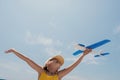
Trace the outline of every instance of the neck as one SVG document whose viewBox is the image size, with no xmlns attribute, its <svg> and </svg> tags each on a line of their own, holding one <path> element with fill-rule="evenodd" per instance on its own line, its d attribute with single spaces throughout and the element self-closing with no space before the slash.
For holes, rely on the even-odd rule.
<svg viewBox="0 0 120 80">
<path fill-rule="evenodd" d="M 47 68 L 46 73 L 49 75 L 55 75 L 57 73 L 55 72 L 50 72 Z"/>
<path fill-rule="evenodd" d="M 54 75 L 58 73 L 56 72 L 50 72 L 46 66 L 43 68 L 46 73 L 46 74 L 50 75 Z"/>
</svg>

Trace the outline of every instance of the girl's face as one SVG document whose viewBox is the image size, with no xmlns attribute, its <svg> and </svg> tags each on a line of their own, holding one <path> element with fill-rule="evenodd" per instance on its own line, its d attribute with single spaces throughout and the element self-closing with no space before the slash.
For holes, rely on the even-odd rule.
<svg viewBox="0 0 120 80">
<path fill-rule="evenodd" d="M 51 59 L 53 60 L 50 60 L 46 63 L 48 71 L 52 73 L 53 73 L 57 72 L 61 65 L 59 61 L 55 59 Z"/>
</svg>

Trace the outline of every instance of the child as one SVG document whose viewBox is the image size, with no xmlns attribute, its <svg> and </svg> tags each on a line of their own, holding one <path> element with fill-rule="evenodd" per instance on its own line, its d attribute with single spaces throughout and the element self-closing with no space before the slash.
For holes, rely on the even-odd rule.
<svg viewBox="0 0 120 80">
<path fill-rule="evenodd" d="M 62 56 L 58 55 L 55 56 L 51 58 L 46 62 L 44 67 L 41 66 L 37 64 L 27 57 L 23 55 L 14 49 L 10 49 L 4 52 L 9 53 L 13 52 L 11 53 L 13 53 L 18 57 L 28 63 L 28 65 L 34 69 L 36 72 L 37 70 L 39 77 L 38 75 L 38 80 L 60 80 L 66 75 L 70 72 L 81 62 L 85 55 L 87 55 L 90 51 L 91 53 L 91 49 L 86 49 L 83 53 L 79 59 L 70 66 L 62 70 L 58 71 L 60 67 L 64 64 L 64 60 Z"/>
</svg>

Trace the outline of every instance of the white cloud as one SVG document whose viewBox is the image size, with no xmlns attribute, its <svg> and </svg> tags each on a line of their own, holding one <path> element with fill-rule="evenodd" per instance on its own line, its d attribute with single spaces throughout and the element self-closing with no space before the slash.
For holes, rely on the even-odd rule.
<svg viewBox="0 0 120 80">
<path fill-rule="evenodd" d="M 29 30 L 26 34 L 26 36 L 25 41 L 29 44 L 35 45 L 39 45 L 40 43 L 40 45 L 49 46 L 55 46 L 53 45 L 57 46 L 55 45 L 60 46 L 62 45 L 62 42 L 58 40 L 54 40 L 51 38 L 49 38 L 45 36 L 40 34 L 38 35 L 33 35 Z"/>
<path fill-rule="evenodd" d="M 57 54 L 61 54 L 62 52 L 63 51 L 56 50 L 53 48 L 46 48 L 46 52 L 50 55 L 52 56 L 56 54 L 57 56 Z"/>
<path fill-rule="evenodd" d="M 90 54 L 88 55 L 84 58 L 83 63 L 90 64 L 98 64 L 98 63 L 93 55 L 94 54 Z"/>
<path fill-rule="evenodd" d="M 73 62 L 77 60 L 77 58 L 72 58 L 68 57 L 70 58 L 65 58 L 66 61 L 71 61 L 69 62 L 73 61 Z"/>
<path fill-rule="evenodd" d="M 56 27 L 55 18 L 53 15 L 52 17 L 48 24 L 53 28 L 55 28 Z"/>
<path fill-rule="evenodd" d="M 18 62 L 12 61 L 14 62 L 10 61 L 11 62 L 7 63 L 0 62 L 0 69 L 1 67 L 0 76 L 1 76 L 9 80 L 15 80 L 19 78 L 21 78 L 23 80 L 27 79 L 32 80 L 33 80 L 36 73 L 36 72 L 29 67 L 29 69 L 25 64 L 21 64 Z"/>
<path fill-rule="evenodd" d="M 62 42 L 59 40 L 55 40 L 51 38 L 49 38 L 40 34 L 36 35 L 33 35 L 29 30 L 26 34 L 26 36 L 25 40 L 27 44 L 34 45 L 41 45 L 45 47 L 45 51 L 50 55 L 60 54 L 62 52 L 58 50 L 56 48 L 60 46 L 62 46 Z"/>
<path fill-rule="evenodd" d="M 22 71 L 20 70 L 23 70 L 27 73 L 31 73 L 31 74 L 36 72 L 29 70 L 32 68 L 28 69 L 30 68 L 24 69 L 24 64 L 21 64 L 18 62 L 13 61 L 15 62 L 10 61 L 12 62 L 6 63 L 8 64 L 4 63 L 1 62 L 0 67 L 3 69 L 8 70 L 6 71 L 10 70 L 15 73 L 18 73 Z"/>
<path fill-rule="evenodd" d="M 8 62 L 10 63 L 5 64 L 7 63 L 2 63 L 0 64 L 1 68 L 8 70 L 12 70 L 14 72 L 19 72 L 22 68 L 22 66 L 21 65 L 16 63 L 17 62 Z M 16 65 L 17 67 L 15 67 Z M 20 66 L 18 66 L 18 65 L 19 65 Z"/>
<path fill-rule="evenodd" d="M 79 76 L 73 75 L 69 75 L 71 76 L 67 76 L 62 80 L 90 80 Z"/>
<path fill-rule="evenodd" d="M 52 21 L 50 21 L 49 24 L 51 27 L 56 27 L 56 24 Z"/>
<path fill-rule="evenodd" d="M 96 58 L 91 54 L 90 54 L 86 56 L 85 57 L 82 61 L 82 63 L 89 64 L 99 64 L 97 60 L 98 59 L 94 59 Z M 74 62 L 81 56 L 77 56 L 73 58 L 68 57 L 70 58 L 66 57 L 68 58 L 65 58 L 66 61 L 68 61 L 72 62 L 70 61 Z"/>
<path fill-rule="evenodd" d="M 45 37 L 41 35 L 35 36 L 37 35 L 32 35 L 32 33 L 28 31 L 26 34 L 26 39 L 25 39 L 28 44 L 36 45 L 37 44 L 48 45 L 52 45 L 53 44 L 53 40 L 49 38 Z"/>
<path fill-rule="evenodd" d="M 120 24 L 119 26 L 115 28 L 113 32 L 115 33 L 113 34 L 119 34 L 120 32 Z"/>
</svg>

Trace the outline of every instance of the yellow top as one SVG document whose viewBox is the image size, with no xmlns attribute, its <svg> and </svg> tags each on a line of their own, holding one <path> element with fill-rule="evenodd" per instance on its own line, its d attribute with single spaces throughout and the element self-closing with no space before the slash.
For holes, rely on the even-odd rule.
<svg viewBox="0 0 120 80">
<path fill-rule="evenodd" d="M 53 76 L 50 76 L 48 75 L 43 71 L 40 76 L 38 80 L 59 80 L 58 77 L 58 75 L 57 74 Z"/>
</svg>

